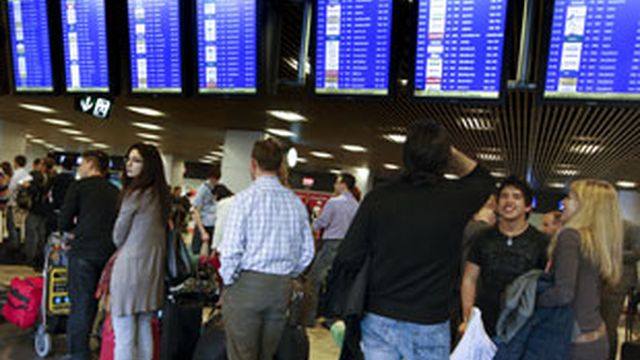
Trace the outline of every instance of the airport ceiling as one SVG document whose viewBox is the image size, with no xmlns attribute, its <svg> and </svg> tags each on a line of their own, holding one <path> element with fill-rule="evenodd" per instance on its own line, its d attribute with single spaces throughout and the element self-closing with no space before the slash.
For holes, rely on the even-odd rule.
<svg viewBox="0 0 640 360">
<path fill-rule="evenodd" d="M 136 97 L 125 95 L 117 96 L 111 118 L 101 121 L 75 111 L 71 96 L 20 96 L 8 95 L 0 97 L 0 119 L 26 124 L 29 134 L 71 151 L 80 151 L 88 146 L 61 132 L 59 127 L 41 121 L 46 117 L 68 120 L 78 130 L 97 142 L 108 144 L 112 153 L 122 153 L 128 145 L 141 140 L 136 134 L 142 132 L 159 134 L 162 150 L 196 161 L 223 145 L 226 128 L 261 130 L 268 128 L 288 129 L 297 135 L 285 141 L 293 144 L 308 163 L 299 165 L 301 170 L 318 171 L 356 166 L 369 166 L 376 176 L 393 176 L 397 171 L 386 169 L 384 164 L 401 164 L 401 145 L 382 138 L 385 134 L 405 132 L 408 125 L 421 118 L 430 118 L 442 122 L 450 132 L 456 145 L 484 162 L 496 175 L 514 174 L 528 178 L 538 187 L 554 186 L 575 177 L 597 177 L 615 181 L 640 181 L 640 107 L 626 107 L 578 105 L 544 105 L 539 102 L 537 91 L 530 87 L 512 88 L 503 104 L 489 105 L 466 103 L 437 103 L 415 100 L 409 96 L 407 80 L 411 78 L 410 47 L 415 38 L 407 30 L 395 35 L 394 40 L 400 44 L 396 93 L 385 99 L 330 99 L 313 96 L 307 88 L 289 85 L 286 80 L 293 81 L 298 75 L 293 63 L 298 57 L 303 9 L 301 1 L 282 1 L 278 10 L 282 13 L 280 53 L 278 76 L 281 80 L 276 94 L 237 98 L 201 97 Z M 534 26 L 531 39 L 531 66 L 528 75 L 529 83 L 534 83 L 542 70 L 538 58 L 543 45 L 540 35 L 542 27 L 543 1 L 538 1 L 533 18 Z M 519 33 L 524 0 L 518 0 L 513 14 L 515 27 L 512 46 L 510 79 L 515 79 L 517 54 L 520 43 Z M 397 1 L 405 5 L 395 7 L 394 27 L 413 28 L 415 21 L 407 13 L 412 5 L 411 1 Z M 308 121 L 291 124 L 268 115 L 266 110 L 289 110 L 303 115 Z M 125 108 L 132 105 L 149 107 L 165 113 L 164 117 L 154 118 L 133 113 Z M 58 113 L 46 115 L 19 108 L 17 103 L 31 103 L 53 107 Z M 131 122 L 151 122 L 165 127 L 163 131 L 149 131 L 133 127 Z M 367 153 L 353 153 L 340 148 L 344 143 L 367 147 Z M 316 158 L 308 153 L 314 150 L 331 152 L 336 158 L 328 160 Z"/>
</svg>

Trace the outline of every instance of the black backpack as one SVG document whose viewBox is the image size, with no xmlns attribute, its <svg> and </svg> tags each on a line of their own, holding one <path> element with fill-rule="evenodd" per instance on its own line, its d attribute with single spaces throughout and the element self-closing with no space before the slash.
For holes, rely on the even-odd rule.
<svg viewBox="0 0 640 360">
<path fill-rule="evenodd" d="M 28 188 L 23 188 L 21 187 L 18 191 L 16 198 L 16 201 L 17 205 L 20 209 L 29 210 L 32 208 L 33 204 L 33 200 L 30 192 Z"/>
</svg>

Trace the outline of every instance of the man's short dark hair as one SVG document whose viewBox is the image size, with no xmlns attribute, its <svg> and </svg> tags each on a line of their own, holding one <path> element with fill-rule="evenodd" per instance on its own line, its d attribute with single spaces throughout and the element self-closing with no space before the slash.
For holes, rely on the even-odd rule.
<svg viewBox="0 0 640 360">
<path fill-rule="evenodd" d="M 445 169 L 448 165 L 451 157 L 451 143 L 446 129 L 440 124 L 431 120 L 424 120 L 413 125 L 409 130 L 406 143 L 404 144 L 403 155 L 403 160 L 406 171 L 405 176 L 413 185 L 432 184 L 442 179 Z"/>
<path fill-rule="evenodd" d="M 40 165 L 40 163 L 43 161 L 39 158 L 37 158 L 33 160 L 32 165 L 34 167 Z"/>
<path fill-rule="evenodd" d="M 525 205 L 528 207 L 532 205 L 533 199 L 533 192 L 530 186 L 524 181 L 515 176 L 511 176 L 503 180 L 496 193 L 497 198 L 499 199 L 502 192 L 506 187 L 513 187 L 521 191 L 524 197 L 525 201 Z"/>
<path fill-rule="evenodd" d="M 25 167 L 27 163 L 27 159 L 25 156 L 21 155 L 17 155 L 16 157 L 15 155 L 14 161 L 17 165 L 21 167 Z"/>
<path fill-rule="evenodd" d="M 283 151 L 281 145 L 275 140 L 270 138 L 265 140 L 257 141 L 254 145 L 252 152 L 252 158 L 256 160 L 260 168 L 265 171 L 279 171 L 283 158 Z"/>
<path fill-rule="evenodd" d="M 207 173 L 207 178 L 210 179 L 212 178 L 218 180 L 221 178 L 221 170 L 219 165 L 212 165 L 209 169 Z"/>
<path fill-rule="evenodd" d="M 107 174 L 109 167 L 109 159 L 108 155 L 104 152 L 99 150 L 92 150 L 88 151 L 82 154 L 83 159 L 88 160 L 93 162 L 96 170 L 103 174 Z"/>
<path fill-rule="evenodd" d="M 345 184 L 350 191 L 355 187 L 356 181 L 354 176 L 350 174 L 345 172 L 340 174 L 339 177 L 341 180 L 341 182 Z"/>
<path fill-rule="evenodd" d="M 72 170 L 75 164 L 74 157 L 70 156 L 65 156 L 61 164 L 62 168 L 68 171 Z"/>
</svg>

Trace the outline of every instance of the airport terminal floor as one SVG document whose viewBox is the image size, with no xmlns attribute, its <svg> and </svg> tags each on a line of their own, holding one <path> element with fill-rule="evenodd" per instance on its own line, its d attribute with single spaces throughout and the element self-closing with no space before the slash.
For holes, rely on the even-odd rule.
<svg viewBox="0 0 640 360">
<path fill-rule="evenodd" d="M 640 0 L 0 0 L 0 360 L 519 360 L 640 360 Z"/>
</svg>

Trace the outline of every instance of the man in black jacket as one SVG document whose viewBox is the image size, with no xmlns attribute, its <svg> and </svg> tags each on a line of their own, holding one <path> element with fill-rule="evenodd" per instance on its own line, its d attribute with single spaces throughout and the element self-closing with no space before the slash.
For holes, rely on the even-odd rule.
<svg viewBox="0 0 640 360">
<path fill-rule="evenodd" d="M 71 300 L 71 312 L 69 317 L 67 339 L 71 359 L 76 360 L 90 359 L 89 338 L 97 307 L 94 294 L 104 266 L 115 250 L 112 240 L 113 225 L 117 216 L 118 189 L 107 180 L 105 176 L 108 170 L 109 157 L 101 151 L 90 151 L 83 154 L 82 163 L 78 170 L 81 180 L 71 184 L 66 194 L 59 221 L 59 228 L 66 232 L 74 231 L 74 238 L 70 243 L 69 276 L 69 292 Z"/>
<path fill-rule="evenodd" d="M 420 122 L 411 129 L 404 147 L 405 176 L 387 185 L 376 188 L 367 195 L 359 209 L 334 262 L 332 272 L 355 275 L 369 257 L 369 269 L 363 318 L 361 323 L 363 351 L 366 359 L 406 358 L 411 359 L 448 359 L 450 350 L 450 331 L 448 321 L 454 301 L 454 289 L 459 271 L 462 248 L 463 227 L 491 194 L 494 182 L 488 171 L 453 147 L 444 128 L 435 122 Z M 443 179 L 445 169 L 456 173 L 461 179 L 453 181 Z M 337 284 L 330 282 L 329 288 Z"/>
</svg>

